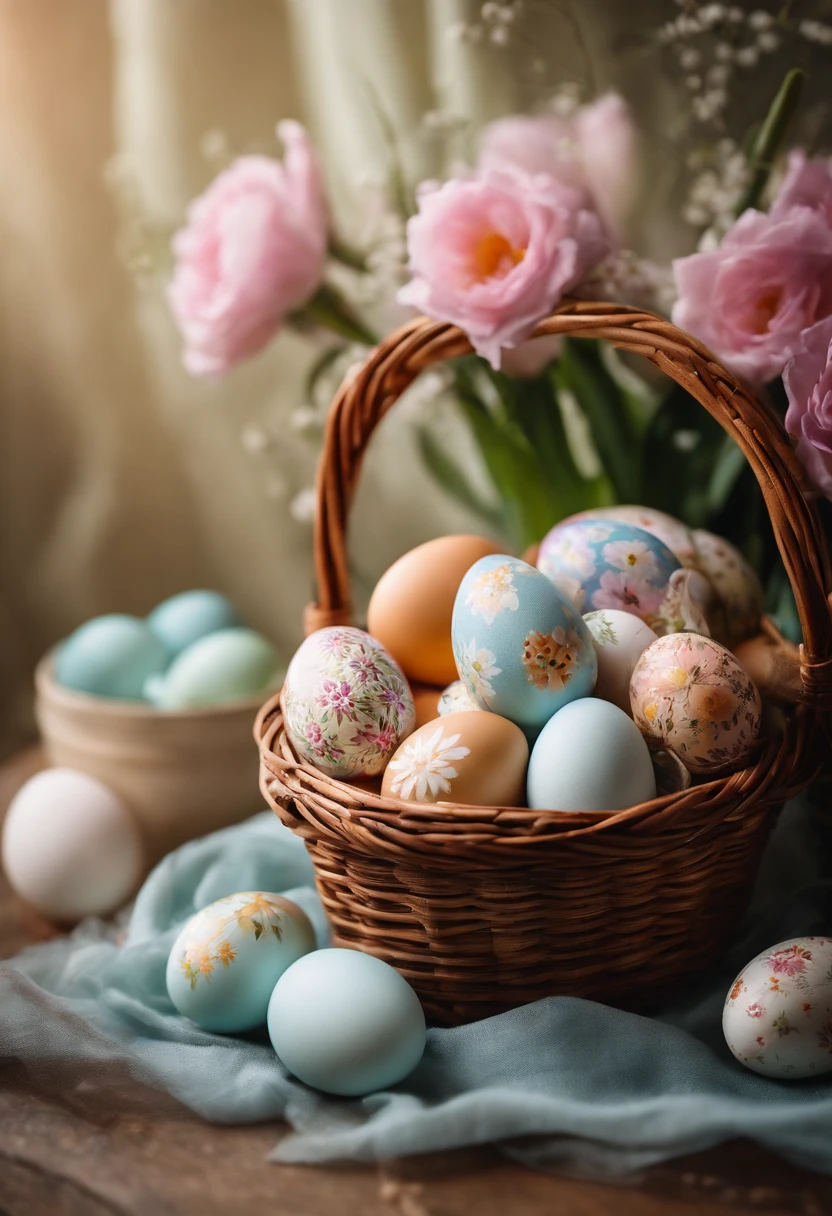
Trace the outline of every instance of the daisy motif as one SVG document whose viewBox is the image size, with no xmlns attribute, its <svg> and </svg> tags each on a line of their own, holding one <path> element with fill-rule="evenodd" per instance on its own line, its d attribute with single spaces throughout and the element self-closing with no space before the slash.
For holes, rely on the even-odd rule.
<svg viewBox="0 0 832 1216">
<path fill-rule="evenodd" d="M 514 612 L 520 607 L 517 592 L 514 586 L 512 569 L 506 562 L 494 568 L 485 571 L 474 580 L 465 602 L 471 609 L 472 615 L 481 615 L 490 626 L 504 608 Z"/>
<path fill-rule="evenodd" d="M 603 548 L 602 555 L 607 564 L 615 569 L 631 573 L 641 580 L 653 577 L 658 573 L 655 555 L 646 542 L 621 540 L 608 542 Z"/>
<path fill-rule="evenodd" d="M 567 567 L 579 580 L 588 579 L 595 573 L 595 554 L 586 542 L 585 536 L 582 531 L 575 534 L 567 533 L 558 543 L 555 548 L 557 567 Z"/>
<path fill-rule="evenodd" d="M 445 738 L 444 728 L 440 726 L 429 735 L 418 736 L 409 741 L 387 767 L 395 774 L 390 791 L 404 800 L 436 802 L 441 795 L 450 793 L 450 781 L 458 776 L 458 772 L 452 763 L 463 759 L 471 753 L 469 748 L 457 745 L 461 736 L 457 733 Z"/>
<path fill-rule="evenodd" d="M 495 694 L 491 681 L 494 677 L 500 674 L 502 669 L 496 666 L 495 655 L 486 648 L 477 648 L 476 639 L 472 639 L 460 654 L 463 678 L 472 694 L 481 701 L 487 703 L 493 699 Z"/>
</svg>

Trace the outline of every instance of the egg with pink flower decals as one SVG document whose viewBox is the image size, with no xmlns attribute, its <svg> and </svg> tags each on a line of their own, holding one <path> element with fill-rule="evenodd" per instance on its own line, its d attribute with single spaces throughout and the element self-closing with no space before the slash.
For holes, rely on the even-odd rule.
<svg viewBox="0 0 832 1216">
<path fill-rule="evenodd" d="M 781 942 L 761 952 L 740 972 L 727 994 L 723 1012 L 723 1033 L 733 1055 L 744 1066 L 762 1075 L 782 1079 L 797 1079 L 829 1073 L 832 1067 L 832 937 L 806 936 Z"/>
<path fill-rule="evenodd" d="M 760 731 L 761 705 L 759 693 L 751 678 L 732 653 L 714 640 L 695 633 L 685 632 L 659 638 L 645 649 L 635 666 L 630 685 L 631 710 L 636 723 L 648 739 L 676 754 L 691 772 L 700 773 L 726 771 L 741 765 L 753 747 Z"/>
<path fill-rule="evenodd" d="M 605 519 L 578 519 L 556 525 L 541 542 L 537 563 L 538 568 L 583 613 L 606 609 L 624 611 L 638 617 L 659 635 L 670 631 L 670 579 L 682 566 L 675 554 L 655 536 L 633 525 Z"/>
<path fill-rule="evenodd" d="M 283 704 L 286 734 L 300 757 L 332 777 L 344 779 L 370 777 L 380 774 L 401 741 L 414 730 L 416 717 L 412 693 L 398 664 L 372 636 L 356 627 L 334 626 L 314 632 L 302 643 L 289 665 L 283 692 Z"/>
</svg>

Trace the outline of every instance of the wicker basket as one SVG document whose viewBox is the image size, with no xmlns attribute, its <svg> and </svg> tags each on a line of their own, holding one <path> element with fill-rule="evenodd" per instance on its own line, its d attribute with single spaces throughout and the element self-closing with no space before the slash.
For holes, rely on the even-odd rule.
<svg viewBox="0 0 832 1216">
<path fill-rule="evenodd" d="M 801 491 L 801 473 L 780 422 L 691 337 L 651 314 L 613 305 L 569 302 L 537 327 L 536 333 L 604 338 L 623 350 L 639 352 L 691 393 L 738 442 L 760 481 L 804 628 L 795 706 L 786 715 L 784 732 L 766 743 L 746 769 L 621 812 L 550 812 L 513 808 L 404 804 L 330 778 L 299 760 L 284 732 L 279 696 L 262 708 L 255 728 L 261 752 L 261 790 L 282 821 L 303 838 L 314 862 L 317 884 L 337 944 L 373 953 L 393 965 L 411 982 L 435 1024 L 459 1024 L 552 994 L 579 995 L 631 1008 L 647 1008 L 718 953 L 741 915 L 776 810 L 814 777 L 827 750 L 832 684 L 832 629 L 829 562 L 817 516 Z M 417 318 L 373 350 L 362 370 L 339 390 L 329 422 L 319 479 L 315 552 L 320 602 L 307 610 L 306 630 L 351 621 L 345 529 L 363 453 L 376 425 L 420 372 L 442 360 L 470 353 L 466 336 L 452 326 Z"/>
</svg>

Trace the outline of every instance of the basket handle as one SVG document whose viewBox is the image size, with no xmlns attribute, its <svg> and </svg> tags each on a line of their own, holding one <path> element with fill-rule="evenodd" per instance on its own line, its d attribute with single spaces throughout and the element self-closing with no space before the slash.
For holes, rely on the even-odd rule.
<svg viewBox="0 0 832 1216">
<path fill-rule="evenodd" d="M 683 331 L 649 312 L 609 303 L 566 301 L 536 327 L 533 336 L 555 335 L 606 339 L 619 349 L 641 354 L 697 399 L 737 442 L 755 473 L 765 499 L 782 559 L 794 592 L 804 639 L 800 652 L 800 680 L 804 699 L 817 707 L 832 707 L 832 615 L 830 565 L 816 508 L 804 495 L 804 475 L 780 420 L 725 369 L 703 345 Z M 346 541 L 347 519 L 366 447 L 375 427 L 419 374 L 434 364 L 472 352 L 466 335 L 454 325 L 415 318 L 387 337 L 370 354 L 361 369 L 341 385 L 330 413 L 318 476 L 314 550 L 319 602 L 306 608 L 306 634 L 324 626 L 350 623 L 351 607 Z"/>
</svg>

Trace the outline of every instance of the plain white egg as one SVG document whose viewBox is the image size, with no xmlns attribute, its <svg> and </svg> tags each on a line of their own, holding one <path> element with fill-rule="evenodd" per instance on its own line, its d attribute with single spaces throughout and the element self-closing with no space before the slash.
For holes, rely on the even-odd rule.
<svg viewBox="0 0 832 1216">
<path fill-rule="evenodd" d="M 37 774 L 23 786 L 12 801 L 2 828 L 2 862 L 8 881 L 18 896 L 44 915 L 60 922 L 73 922 L 87 915 L 107 915 L 125 902 L 134 891 L 142 874 L 143 852 L 139 831 L 123 802 L 107 786 L 80 771 L 56 767 Z"/>
</svg>

